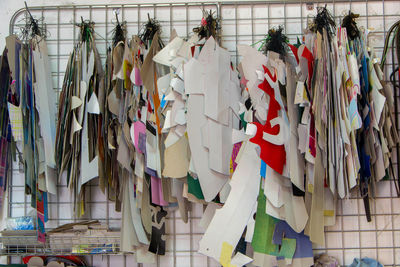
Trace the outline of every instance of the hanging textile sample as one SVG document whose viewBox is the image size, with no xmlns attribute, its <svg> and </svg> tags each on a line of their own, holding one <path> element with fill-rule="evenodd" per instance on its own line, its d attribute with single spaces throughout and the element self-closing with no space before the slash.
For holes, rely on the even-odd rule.
<svg viewBox="0 0 400 267">
<path fill-rule="evenodd" d="M 11 177 L 12 163 L 15 156 L 15 146 L 16 139 L 20 136 L 19 134 L 13 135 L 13 133 L 16 133 L 16 129 L 11 125 L 15 125 L 17 120 L 19 125 L 21 122 L 21 118 L 20 109 L 9 102 L 10 96 L 12 97 L 12 84 L 16 84 L 12 80 L 11 74 L 15 74 L 15 70 L 11 71 L 11 68 L 15 68 L 15 62 L 9 65 L 8 50 L 6 47 L 1 57 L 0 68 L 0 94 L 1 118 L 0 133 L 1 131 L 0 139 L 0 183 L 0 211 L 3 211 L 7 185 Z M 19 126 L 19 131 L 21 131 L 23 127 Z M 14 124 L 10 122 L 14 120 Z M 16 88 L 14 87 L 14 93 Z"/>
<path fill-rule="evenodd" d="M 74 213 L 76 217 L 82 216 L 85 212 L 85 184 L 94 178 L 99 177 L 99 155 L 97 131 L 91 131 L 88 129 L 97 129 L 98 119 L 98 115 L 100 111 L 99 99 L 98 95 L 103 93 L 98 91 L 104 87 L 99 85 L 103 82 L 103 72 L 99 55 L 97 51 L 94 39 L 94 23 L 82 20 L 80 26 L 80 35 L 79 40 L 74 49 L 70 55 L 64 78 L 63 85 L 59 101 L 58 119 L 56 144 L 56 156 L 59 175 L 62 179 L 66 177 L 67 184 L 72 192 L 72 196 L 74 200 Z"/>
<path fill-rule="evenodd" d="M 7 162 L 7 147 L 21 150 L 17 147 L 23 147 L 21 156 L 25 172 L 25 193 L 31 195 L 31 206 L 36 208 L 38 241 L 45 242 L 45 223 L 48 219 L 47 193 L 57 194 L 57 174 L 55 158 L 54 145 L 56 134 L 55 120 L 56 108 L 55 90 L 53 90 L 50 67 L 44 30 L 38 26 L 38 20 L 33 18 L 28 9 L 27 11 L 29 16 L 21 36 L 12 35 L 6 38 L 7 57 L 11 76 L 9 87 L 4 85 L 4 89 L 8 88 L 8 104 L 9 129 L 12 133 L 13 139 L 19 143 L 12 145 L 10 134 L 7 139 L 10 144 L 6 147 L 6 143 L 2 142 L 3 149 L 2 164 Z M 6 165 L 3 170 L 7 171 Z M 5 67 L 7 63 L 3 61 Z"/>
<path fill-rule="evenodd" d="M 312 254 L 311 243 L 302 232 L 308 220 L 308 215 L 304 198 L 304 161 L 298 151 L 298 138 L 296 128 L 299 119 L 297 107 L 291 104 L 295 97 L 296 84 L 297 76 L 295 70 L 296 59 L 288 54 L 289 46 L 286 36 L 282 32 L 283 28 L 269 30 L 267 37 L 260 48 L 264 51 L 266 55 L 254 48 L 238 44 L 238 51 L 242 58 L 239 67 L 242 76 L 242 80 L 247 92 L 245 103 L 247 103 L 242 110 L 243 118 L 246 123 L 246 132 L 251 136 L 250 141 L 255 145 L 254 149 L 259 152 L 258 176 L 262 177 L 262 181 L 257 183 L 255 193 L 258 197 L 257 211 L 252 236 L 247 239 L 252 242 L 254 253 L 254 264 L 258 266 L 270 266 L 280 260 L 295 264 L 307 264 L 312 263 Z M 287 228 L 299 235 L 301 242 L 297 244 L 297 239 L 272 240 L 279 221 L 285 222 Z M 296 254 L 296 248 L 307 245 L 308 249 Z"/>
</svg>

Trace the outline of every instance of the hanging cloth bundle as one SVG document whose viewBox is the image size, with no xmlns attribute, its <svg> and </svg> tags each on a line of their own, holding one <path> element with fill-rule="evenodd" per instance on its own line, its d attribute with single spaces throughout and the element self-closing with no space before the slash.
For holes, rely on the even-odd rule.
<svg viewBox="0 0 400 267">
<path fill-rule="evenodd" d="M 3 53 L 2 64 L 3 76 L 1 77 L 5 90 L 2 96 L 3 108 L 7 107 L 8 111 L 1 114 L 9 116 L 9 124 L 1 126 L 3 130 L 1 146 L 3 170 L 8 173 L 7 160 L 9 155 L 9 149 L 15 149 L 14 141 L 22 141 L 23 152 L 21 158 L 25 168 L 25 192 L 31 195 L 31 206 L 37 210 L 37 222 L 38 238 L 39 242 L 45 242 L 45 223 L 48 219 L 47 204 L 47 193 L 56 194 L 57 173 L 54 153 L 56 100 L 51 78 L 50 67 L 45 39 L 45 30 L 39 26 L 39 20 L 34 18 L 25 3 L 28 16 L 25 25 L 21 30 L 20 40 L 14 34 L 6 38 L 6 46 L 8 53 Z M 10 79 L 4 76 L 4 70 L 9 67 L 11 75 Z M 8 122 L 3 116 L 3 123 Z M 3 179 L 4 186 L 7 179 Z M 12 83 L 7 85 L 7 80 Z M 6 139 L 9 144 L 4 143 Z M 5 61 L 8 56 L 8 62 Z"/>
<path fill-rule="evenodd" d="M 59 103 L 56 148 L 56 154 L 59 176 L 66 174 L 68 187 L 72 190 L 74 199 L 74 213 L 76 217 L 81 217 L 85 212 L 85 198 L 86 188 L 84 185 L 94 178 L 99 176 L 99 166 L 98 131 L 88 129 L 98 129 L 98 118 L 100 111 L 99 96 L 103 87 L 103 72 L 99 55 L 94 40 L 94 23 L 89 21 L 84 21 L 82 17 L 82 22 L 76 26 L 80 27 L 80 35 L 79 40 L 70 56 L 64 78 L 62 90 L 60 94 Z"/>
</svg>

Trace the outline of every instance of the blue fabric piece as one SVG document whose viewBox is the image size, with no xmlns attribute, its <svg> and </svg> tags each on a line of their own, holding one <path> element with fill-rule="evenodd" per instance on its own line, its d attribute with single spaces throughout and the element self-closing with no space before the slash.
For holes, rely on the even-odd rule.
<svg viewBox="0 0 400 267">
<path fill-rule="evenodd" d="M 15 79 L 16 87 L 17 103 L 12 103 L 15 104 L 19 104 L 20 98 L 21 87 L 20 82 L 20 78 L 19 80 L 20 74 L 20 63 L 19 58 L 21 47 L 21 43 L 17 42 L 15 44 L 15 72 L 16 72 L 14 77 L 17 79 Z"/>
<path fill-rule="evenodd" d="M 156 177 L 158 177 L 157 174 L 156 170 L 151 169 L 147 167 L 145 167 L 145 173 L 146 173 L 151 176 Z"/>
<path fill-rule="evenodd" d="M 43 203 L 44 209 L 44 221 L 47 222 L 48 222 L 48 197 L 47 192 L 43 192 L 42 195 L 43 193 L 43 201 L 44 205 Z"/>
<path fill-rule="evenodd" d="M 266 164 L 262 159 L 261 161 L 260 176 L 265 178 L 266 174 Z"/>
<path fill-rule="evenodd" d="M 178 207 L 178 203 L 177 202 L 173 203 L 175 202 L 171 203 L 169 203 L 168 207 L 172 208 L 173 207 Z"/>
<path fill-rule="evenodd" d="M 368 72 L 367 57 L 366 59 L 365 54 L 362 59 L 362 71 L 364 83 L 364 89 L 365 93 L 368 93 L 369 89 Z"/>
<path fill-rule="evenodd" d="M 163 94 L 162 99 L 160 104 L 161 108 L 164 108 L 167 102 L 165 99 L 165 94 Z"/>
<path fill-rule="evenodd" d="M 246 251 L 247 243 L 246 243 L 244 238 L 242 237 L 241 237 L 235 250 L 236 251 L 235 255 L 238 251 L 239 252 L 243 254 L 246 255 Z"/>
<path fill-rule="evenodd" d="M 360 77 L 361 95 L 360 102 L 361 110 L 360 114 L 364 114 L 363 110 L 367 108 L 368 112 L 364 115 L 362 115 L 363 123 L 363 128 L 367 130 L 370 126 L 370 107 L 368 101 L 367 102 L 369 89 L 368 70 L 367 59 L 364 55 L 361 60 L 362 66 L 360 69 Z"/>
<path fill-rule="evenodd" d="M 369 258 L 365 257 L 367 258 L 358 259 L 360 258 L 355 258 L 353 262 L 349 267 L 384 267 L 379 262 L 373 259 Z"/>
<path fill-rule="evenodd" d="M 365 129 L 368 129 L 370 125 L 370 116 L 369 114 L 370 108 L 368 107 L 369 110 L 367 115 L 365 117 L 363 122 Z"/>
<path fill-rule="evenodd" d="M 361 166 L 360 171 L 361 181 L 368 181 L 369 177 L 371 176 L 370 161 L 370 156 L 365 153 L 365 149 L 364 146 L 360 146 L 359 148 L 360 154 L 359 152 Z"/>
<path fill-rule="evenodd" d="M 308 236 L 305 235 L 304 232 L 298 233 L 289 226 L 286 221 L 281 220 L 276 224 L 275 229 L 273 236 L 273 243 L 277 245 L 281 245 L 283 237 L 290 239 L 296 239 L 296 249 L 293 258 L 306 258 L 313 257 L 312 244 Z"/>
</svg>

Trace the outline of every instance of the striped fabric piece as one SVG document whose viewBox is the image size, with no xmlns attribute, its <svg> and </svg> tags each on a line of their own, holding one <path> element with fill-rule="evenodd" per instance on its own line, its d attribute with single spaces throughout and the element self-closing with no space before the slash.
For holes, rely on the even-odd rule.
<svg viewBox="0 0 400 267">
<path fill-rule="evenodd" d="M 12 133 L 13 136 L 15 141 L 22 141 L 23 137 L 23 132 L 22 115 L 21 108 L 10 103 L 8 103 L 9 117 L 11 125 Z"/>
</svg>

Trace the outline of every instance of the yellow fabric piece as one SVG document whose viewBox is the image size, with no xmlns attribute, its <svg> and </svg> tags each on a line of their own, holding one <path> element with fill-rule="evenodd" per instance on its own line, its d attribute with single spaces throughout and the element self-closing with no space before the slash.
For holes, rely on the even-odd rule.
<svg viewBox="0 0 400 267">
<path fill-rule="evenodd" d="M 324 216 L 329 216 L 333 217 L 334 215 L 334 211 L 332 210 L 324 210 Z"/>
<path fill-rule="evenodd" d="M 232 245 L 226 242 L 223 242 L 221 251 L 220 260 L 220 264 L 224 267 L 238 267 L 235 265 L 231 265 L 231 257 L 233 249 Z"/>
<path fill-rule="evenodd" d="M 314 190 L 314 188 L 313 184 L 310 184 L 309 182 L 308 187 L 308 192 L 312 194 Z"/>
</svg>

